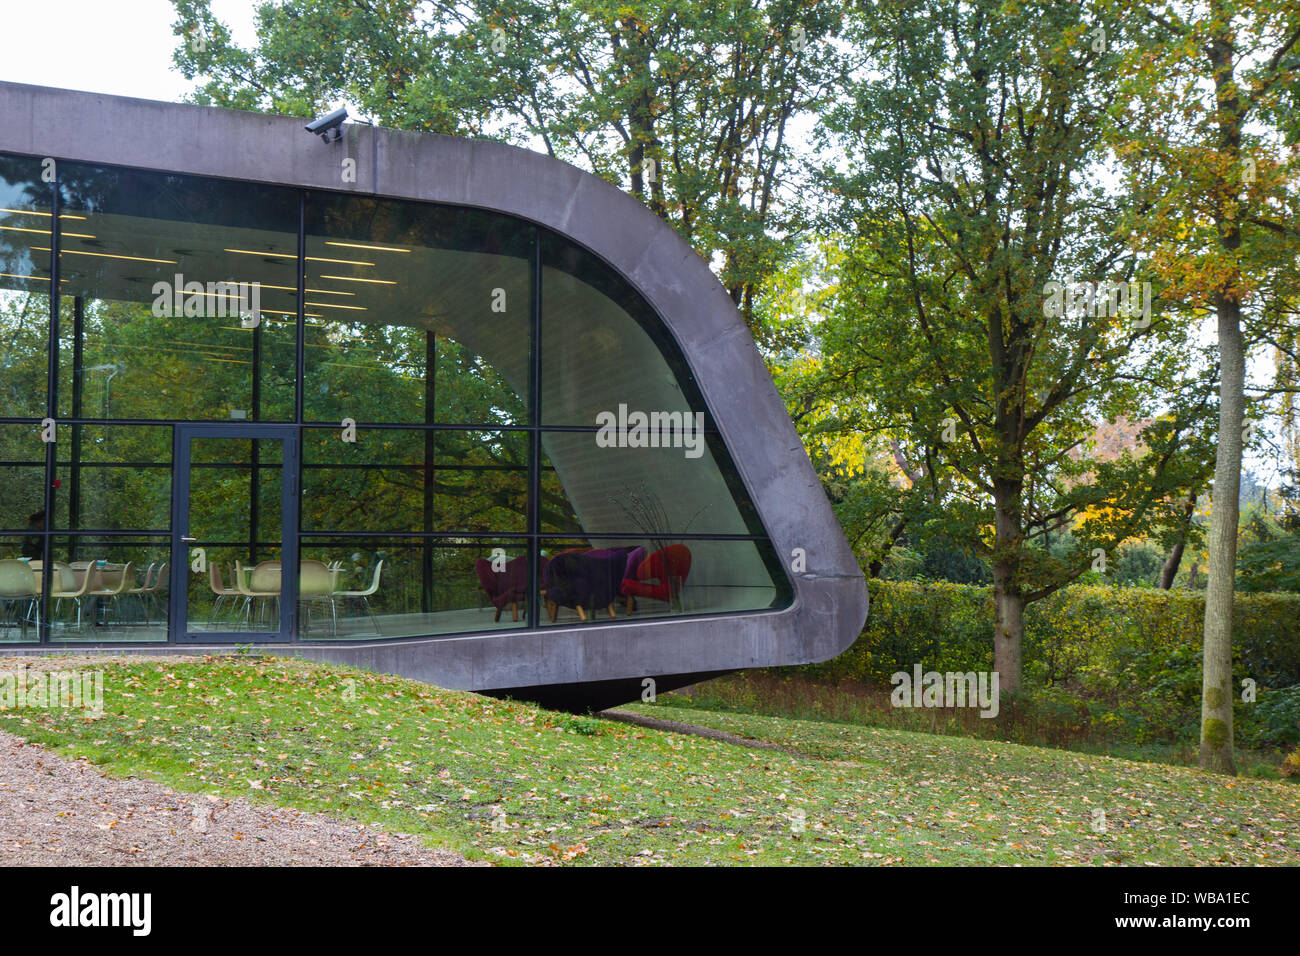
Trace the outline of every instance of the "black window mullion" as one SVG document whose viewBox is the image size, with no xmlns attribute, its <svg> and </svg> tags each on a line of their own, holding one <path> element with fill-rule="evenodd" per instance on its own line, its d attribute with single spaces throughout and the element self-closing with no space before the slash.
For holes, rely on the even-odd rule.
<svg viewBox="0 0 1300 956">
<path fill-rule="evenodd" d="M 434 529 L 434 497 L 435 431 L 428 429 L 424 431 L 423 526 L 425 533 L 431 533 Z M 436 373 L 437 345 L 435 333 L 429 329 L 426 334 L 425 365 L 425 425 L 434 423 L 436 419 Z M 422 613 L 430 613 L 433 606 L 433 550 L 430 542 L 426 540 L 423 547 L 421 562 L 422 570 L 421 597 Z"/>
<path fill-rule="evenodd" d="M 60 188 L 56 163 L 54 180 L 51 184 L 51 227 L 49 317 L 49 348 L 47 368 L 47 417 L 57 422 L 58 416 L 59 326 L 59 312 L 61 305 L 59 293 L 60 219 Z M 49 533 L 55 504 L 54 479 L 57 466 L 56 442 L 45 444 L 45 484 L 43 497 L 45 516 L 42 546 L 42 587 L 41 604 L 46 613 L 42 613 L 38 639 L 40 643 L 49 643 L 49 597 L 53 572 L 53 543 Z"/>
<path fill-rule="evenodd" d="M 305 305 L 306 258 L 305 213 L 306 190 L 299 190 L 299 212 L 297 254 L 297 304 L 295 352 L 296 358 L 294 421 L 300 427 L 304 421 Z"/>
<path fill-rule="evenodd" d="M 303 519 L 302 499 L 304 487 L 305 432 L 303 428 L 304 414 L 305 367 L 306 224 L 305 217 L 307 190 L 298 190 L 299 204 L 296 277 L 297 293 L 296 310 L 294 421 L 296 425 L 296 452 L 293 473 L 282 472 L 282 481 L 291 482 L 295 490 L 292 511 L 283 511 L 281 522 L 292 520 L 292 561 L 281 566 L 295 567 L 299 565 L 303 541 L 301 535 Z M 287 608 L 290 642 L 299 641 L 297 607 Z M 282 444 L 282 462 L 289 463 L 289 441 Z M 289 545 L 283 527 L 279 536 L 282 540 L 282 558 L 286 557 L 284 545 Z"/>
<path fill-rule="evenodd" d="M 528 628 L 537 628 L 540 622 L 540 599 L 541 449 L 541 435 L 538 429 L 541 419 L 541 232 L 534 226 L 530 265 L 531 311 L 530 371 L 529 376 L 530 396 L 528 418 L 530 428 L 529 473 L 527 516 L 529 543 L 529 598 L 526 606 Z"/>
<path fill-rule="evenodd" d="M 72 367 L 72 414 L 74 419 L 80 419 L 84 413 L 84 311 L 84 298 L 78 294 L 74 300 Z M 69 511 L 67 524 L 70 530 L 76 531 L 80 523 L 81 505 L 81 453 L 83 424 L 72 424 L 72 440 L 69 468 Z M 69 551 L 69 560 L 76 560 L 75 540 Z"/>
</svg>

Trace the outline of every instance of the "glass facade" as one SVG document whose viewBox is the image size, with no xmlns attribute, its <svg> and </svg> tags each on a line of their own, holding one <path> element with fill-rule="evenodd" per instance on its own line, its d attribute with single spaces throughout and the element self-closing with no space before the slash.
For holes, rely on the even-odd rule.
<svg viewBox="0 0 1300 956">
<path fill-rule="evenodd" d="M 0 155 L 0 592 L 0 642 L 367 641 L 781 608 L 792 591 L 677 346 L 643 297 L 592 253 L 532 223 L 484 210 Z"/>
</svg>

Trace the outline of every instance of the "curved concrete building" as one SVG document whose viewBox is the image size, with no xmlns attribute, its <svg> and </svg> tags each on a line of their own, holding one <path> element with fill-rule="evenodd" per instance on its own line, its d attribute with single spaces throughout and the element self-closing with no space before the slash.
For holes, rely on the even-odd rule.
<svg viewBox="0 0 1300 956">
<path fill-rule="evenodd" d="M 0 452 L 0 648 L 46 654 L 54 647 L 177 654 L 250 643 L 267 652 L 332 660 L 454 687 L 595 709 L 738 669 L 823 661 L 852 644 L 868 612 L 864 580 L 748 331 L 708 265 L 665 223 L 624 192 L 561 161 L 506 145 L 343 124 L 338 140 L 310 134 L 298 119 L 0 83 Z"/>
</svg>

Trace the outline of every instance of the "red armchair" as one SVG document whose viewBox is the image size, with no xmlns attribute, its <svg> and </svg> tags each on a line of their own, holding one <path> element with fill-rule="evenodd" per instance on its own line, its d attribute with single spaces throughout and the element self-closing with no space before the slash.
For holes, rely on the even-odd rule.
<svg viewBox="0 0 1300 956">
<path fill-rule="evenodd" d="M 520 556 L 508 561 L 505 566 L 505 571 L 499 572 L 493 570 L 491 564 L 488 560 L 480 558 L 475 561 L 475 570 L 480 582 L 480 586 L 496 609 L 494 622 L 498 622 L 506 604 L 510 604 L 512 611 L 512 620 L 518 622 L 519 602 L 526 599 L 528 587 L 528 556 Z"/>
<path fill-rule="evenodd" d="M 627 598 L 627 610 L 630 614 L 634 610 L 636 597 L 647 597 L 671 604 L 680 593 L 691 568 L 691 552 L 685 545 L 677 544 L 667 546 L 651 554 L 636 568 L 635 577 L 625 577 L 622 583 L 621 594 Z"/>
</svg>

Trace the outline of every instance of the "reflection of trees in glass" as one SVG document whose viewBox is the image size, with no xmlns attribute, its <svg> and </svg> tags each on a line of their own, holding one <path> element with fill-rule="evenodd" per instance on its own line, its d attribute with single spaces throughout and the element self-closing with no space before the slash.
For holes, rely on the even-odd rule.
<svg viewBox="0 0 1300 956">
<path fill-rule="evenodd" d="M 29 527 L 29 516 L 44 508 L 44 445 L 40 440 L 39 426 L 23 424 L 0 425 L 0 485 L 5 489 L 0 501 L 0 528 L 12 531 L 20 531 Z M 0 553 L 0 557 L 13 557 L 17 552 L 16 548 L 12 553 Z"/>
<path fill-rule="evenodd" d="M 481 357 L 454 340 L 439 336 L 437 343 L 436 390 L 437 420 L 444 423 L 490 424 L 519 424 L 527 421 L 526 401 L 512 389 L 501 374 Z"/>
<path fill-rule="evenodd" d="M 234 410 L 255 421 L 293 420 L 294 352 L 293 320 L 265 314 L 259 331 L 240 328 L 237 320 L 155 316 L 143 284 L 140 302 L 62 297 L 59 345 L 59 417 L 230 421 Z M 349 467 L 319 468 L 305 482 L 304 513 L 319 530 L 425 531 L 426 485 L 434 531 L 527 529 L 528 434 L 488 430 L 391 430 L 361 427 L 356 445 L 342 443 L 337 428 L 304 430 L 304 461 Z M 308 326 L 308 419 L 493 424 L 527 421 L 527 403 L 495 368 L 460 343 L 437 336 L 434 389 L 425 388 L 428 333 L 420 328 L 359 323 Z M 165 530 L 170 527 L 171 429 L 167 426 L 60 424 L 54 528 Z M 207 541 L 234 542 L 211 557 L 223 564 L 278 556 L 270 548 L 280 543 L 280 471 L 266 441 L 259 450 L 257 555 L 250 548 L 250 498 L 253 493 L 252 442 L 227 440 L 221 448 L 199 446 L 192 471 L 192 529 Z M 49 298 L 42 294 L 0 291 L 0 396 L 9 415 L 45 416 Z M 415 541 L 396 544 L 368 539 L 305 547 L 303 556 L 345 561 L 347 587 L 367 587 L 381 551 L 386 562 L 380 605 L 392 613 L 419 612 L 424 602 L 425 544 Z M 0 461 L 31 463 L 25 469 L 3 468 L 9 489 L 1 525 L 20 530 L 43 502 L 44 448 L 36 425 L 0 426 Z M 492 544 L 467 540 L 449 548 L 446 541 L 431 544 L 430 606 L 434 610 L 474 607 L 479 603 L 473 560 L 489 552 Z M 580 528 L 557 482 L 543 496 L 547 519 L 566 529 Z M 253 407 L 254 347 L 261 353 L 258 408 Z M 82 332 L 79 366 L 73 368 L 78 310 Z M 58 538 L 55 556 L 70 559 L 69 538 Z M 81 499 L 76 517 L 69 514 L 75 488 Z M 430 390 L 437 399 L 436 414 L 424 407 Z M 431 447 L 434 469 L 425 471 L 426 444 Z M 202 598 L 207 578 L 190 582 Z M 509 556 L 527 552 L 514 541 Z M 124 544 L 120 557 L 137 559 Z M 74 476 L 74 442 L 79 468 Z"/>
<path fill-rule="evenodd" d="M 431 420 L 449 424 L 520 424 L 527 420 L 526 402 L 491 365 L 456 341 L 440 335 L 434 335 L 436 358 L 432 388 L 426 388 L 425 374 L 430 332 L 417 328 L 371 324 L 309 323 L 306 332 L 305 418 L 309 421 L 340 421 L 347 416 L 359 422 L 425 423 Z M 426 398 L 428 392 L 433 391 L 437 413 L 429 415 Z"/>
<path fill-rule="evenodd" d="M 16 291 L 0 291 L 0 406 L 8 417 L 43 417 L 45 413 L 48 354 L 49 297 L 45 294 Z M 4 271 L 0 259 L 0 271 Z"/>
<path fill-rule="evenodd" d="M 434 469 L 431 476 L 434 492 L 435 522 L 445 530 L 526 530 L 527 514 L 528 436 L 521 432 L 441 431 L 436 435 Z"/>
<path fill-rule="evenodd" d="M 253 360 L 256 349 L 261 349 L 260 399 L 262 420 L 292 419 L 294 332 L 292 320 L 279 321 L 265 314 L 261 329 L 243 329 L 235 319 L 153 316 L 149 303 L 84 299 L 82 357 L 80 368 L 81 417 L 201 420 L 232 420 L 232 410 L 253 419 Z M 78 373 L 74 368 L 74 299 L 63 297 L 60 321 L 60 407 L 62 416 L 73 415 Z"/>
<path fill-rule="evenodd" d="M 46 398 L 49 300 L 47 295 L 14 291 L 0 291 L 0 408 L 5 416 L 40 418 L 45 416 Z M 38 424 L 0 424 L 0 486 L 5 490 L 0 502 L 0 528 L 19 530 L 27 528 L 29 516 L 44 508 L 44 469 L 45 449 Z M 18 552 L 16 546 L 11 552 L 0 552 L 0 557 L 11 557 Z"/>
<path fill-rule="evenodd" d="M 384 560 L 380 588 L 370 602 L 376 612 L 388 614 L 420 614 L 424 607 L 423 573 L 425 550 L 424 542 L 409 540 L 336 538 L 323 541 L 306 540 L 301 552 L 302 560 L 342 561 L 344 565 L 339 587 L 362 590 L 369 586 L 378 560 Z M 483 603 L 473 565 L 475 559 L 487 555 L 495 547 L 502 547 L 510 558 L 526 552 L 522 541 L 485 540 L 435 543 L 429 546 L 430 569 L 429 610 L 435 612 L 477 608 Z"/>
<path fill-rule="evenodd" d="M 59 529 L 134 530 L 167 530 L 170 526 L 171 488 L 171 428 L 164 426 L 62 425 L 56 450 L 58 486 L 55 490 L 56 507 L 52 526 Z M 78 466 L 73 468 L 75 447 Z"/>
<path fill-rule="evenodd" d="M 541 499 L 539 504 L 541 513 L 541 527 L 544 531 L 565 534 L 581 534 L 584 530 L 580 519 L 576 516 L 567 494 L 554 469 L 550 467 L 548 459 L 543 456 L 541 479 Z"/>
<path fill-rule="evenodd" d="M 335 430 L 307 429 L 304 439 L 304 529 L 314 530 L 421 531 L 427 529 L 435 531 L 525 530 L 527 515 L 528 439 L 526 433 L 443 430 L 432 432 L 361 427 L 355 443 L 343 443 Z M 431 445 L 432 471 L 425 467 L 426 442 Z"/>
<path fill-rule="evenodd" d="M 41 164 L 35 159 L 6 156 L 0 158 L 0 210 L 0 218 L 9 229 L 0 230 L 0 291 L 0 302 L 0 307 L 12 320 L 15 303 L 20 311 L 29 313 L 42 335 L 46 327 L 44 320 L 48 315 L 49 264 L 52 188 L 50 184 L 41 181 Z"/>
<path fill-rule="evenodd" d="M 322 323 L 308 319 L 305 337 L 306 371 L 305 375 L 304 414 L 308 421 L 339 421 L 348 417 L 358 422 L 375 421 L 417 423 L 424 421 L 425 388 L 424 377 L 426 343 L 424 333 L 406 327 L 356 323 Z"/>
</svg>

